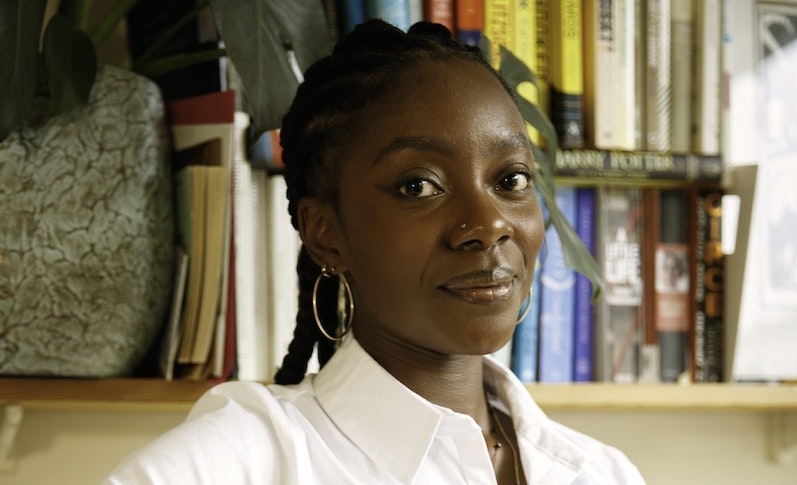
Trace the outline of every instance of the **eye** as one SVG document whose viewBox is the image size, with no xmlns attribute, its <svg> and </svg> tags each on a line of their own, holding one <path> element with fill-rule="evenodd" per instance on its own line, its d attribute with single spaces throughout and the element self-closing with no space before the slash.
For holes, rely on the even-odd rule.
<svg viewBox="0 0 797 485">
<path fill-rule="evenodd" d="M 511 191 L 522 191 L 527 189 L 531 182 L 532 176 L 527 172 L 514 172 L 502 178 L 496 187 L 498 190 Z"/>
<path fill-rule="evenodd" d="M 401 184 L 398 188 L 399 193 L 405 196 L 421 198 L 424 197 L 428 197 L 440 194 L 442 191 L 439 187 L 430 180 L 420 178 L 416 178 L 401 183 Z"/>
</svg>

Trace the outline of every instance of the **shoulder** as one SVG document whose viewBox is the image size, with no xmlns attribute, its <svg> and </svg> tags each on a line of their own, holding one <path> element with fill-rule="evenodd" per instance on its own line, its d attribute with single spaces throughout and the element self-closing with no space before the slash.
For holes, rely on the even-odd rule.
<svg viewBox="0 0 797 485">
<path fill-rule="evenodd" d="M 227 382 L 211 388 L 194 405 L 185 422 L 125 458 L 105 483 L 276 483 L 278 464 L 286 462 L 283 449 L 278 444 L 301 433 L 301 427 L 292 419 L 280 394 L 295 392 L 278 388 L 274 390 L 257 383 L 245 382 Z"/>
<path fill-rule="evenodd" d="M 555 421 L 550 421 L 552 425 L 559 432 L 580 447 L 588 458 L 575 484 L 643 485 L 645 482 L 639 470 L 623 452 L 616 448 Z"/>
</svg>

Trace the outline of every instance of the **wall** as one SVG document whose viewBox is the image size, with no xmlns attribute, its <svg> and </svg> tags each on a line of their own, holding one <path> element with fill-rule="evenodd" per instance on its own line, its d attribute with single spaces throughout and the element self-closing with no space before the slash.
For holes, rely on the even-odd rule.
<svg viewBox="0 0 797 485">
<path fill-rule="evenodd" d="M 766 415 L 750 413 L 694 413 L 654 412 L 624 413 L 608 412 L 604 413 L 552 413 L 552 417 L 575 428 L 599 438 L 624 450 L 639 467 L 650 485 L 683 485 L 698 484 L 747 485 L 751 483 L 764 483 L 772 485 L 797 483 L 797 461 L 784 465 L 777 465 L 767 461 L 766 428 Z M 0 472 L 0 485 L 35 485 L 56 483 L 60 485 L 95 484 L 127 453 L 183 420 L 181 413 L 105 412 L 73 412 L 25 410 L 15 452 L 16 468 L 13 472 Z"/>
</svg>

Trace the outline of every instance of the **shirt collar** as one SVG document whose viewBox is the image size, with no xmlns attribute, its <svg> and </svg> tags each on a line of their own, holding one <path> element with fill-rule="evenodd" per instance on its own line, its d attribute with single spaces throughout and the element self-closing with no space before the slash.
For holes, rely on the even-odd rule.
<svg viewBox="0 0 797 485">
<path fill-rule="evenodd" d="M 352 336 L 348 336 L 312 382 L 320 405 L 342 432 L 380 467 L 403 483 L 411 483 L 430 447 L 444 417 L 454 412 L 432 404 L 405 386 L 391 375 L 366 353 Z M 588 464 L 588 452 L 561 432 L 536 404 L 525 387 L 510 370 L 490 357 L 484 357 L 484 378 L 493 405 L 501 407 L 512 417 L 517 437 L 527 483 L 571 483 Z M 352 406 L 357 401 L 368 402 L 368 406 Z"/>
<path fill-rule="evenodd" d="M 511 416 L 519 443 L 521 459 L 528 484 L 556 483 L 571 483 L 579 476 L 587 465 L 589 460 L 589 453 L 581 446 L 562 433 L 558 425 L 549 419 L 534 401 L 526 388 L 509 369 L 488 356 L 484 361 L 484 378 L 488 392 L 492 397 L 491 403 L 504 409 Z"/>
<path fill-rule="evenodd" d="M 427 401 L 399 382 L 366 353 L 353 337 L 347 337 L 330 360 L 321 370 L 312 382 L 320 405 L 335 423 L 362 451 L 387 472 L 404 483 L 411 483 L 431 445 L 444 414 L 443 410 Z M 367 402 L 368 406 L 353 406 L 352 402 Z"/>
</svg>

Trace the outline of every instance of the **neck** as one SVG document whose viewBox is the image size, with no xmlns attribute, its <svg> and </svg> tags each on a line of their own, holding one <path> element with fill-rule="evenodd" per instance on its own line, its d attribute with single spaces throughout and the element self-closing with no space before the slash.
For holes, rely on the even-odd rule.
<svg viewBox="0 0 797 485">
<path fill-rule="evenodd" d="M 356 332 L 358 341 L 365 351 L 393 376 L 416 393 L 433 403 L 473 417 L 476 422 L 484 428 L 488 427 L 489 417 L 485 399 L 483 379 L 483 358 L 479 355 L 459 355 L 445 354 L 410 344 L 397 339 L 361 337 L 361 332 Z"/>
</svg>

